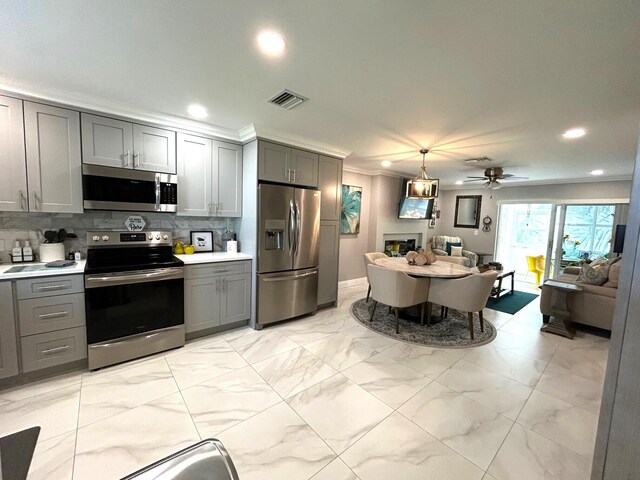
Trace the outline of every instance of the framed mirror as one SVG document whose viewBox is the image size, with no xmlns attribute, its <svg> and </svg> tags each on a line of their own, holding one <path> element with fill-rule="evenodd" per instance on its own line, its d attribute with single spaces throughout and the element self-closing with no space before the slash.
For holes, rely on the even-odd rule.
<svg viewBox="0 0 640 480">
<path fill-rule="evenodd" d="M 482 197 L 481 195 L 461 195 L 456 197 L 456 201 L 454 223 L 454 227 L 461 228 L 479 228 Z"/>
</svg>

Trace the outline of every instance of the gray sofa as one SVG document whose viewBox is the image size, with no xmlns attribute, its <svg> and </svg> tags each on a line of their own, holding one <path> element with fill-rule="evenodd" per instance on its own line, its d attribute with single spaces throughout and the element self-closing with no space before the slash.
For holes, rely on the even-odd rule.
<svg viewBox="0 0 640 480">
<path fill-rule="evenodd" d="M 583 288 L 582 292 L 567 295 L 567 306 L 571 313 L 566 320 L 605 329 L 611 330 L 620 272 L 621 260 L 610 266 L 608 282 L 601 286 L 587 284 L 576 281 L 581 267 L 565 267 L 563 274 L 554 280 L 576 284 Z M 543 285 L 540 300 L 540 309 L 545 322 L 550 318 L 557 293 L 555 289 Z"/>
</svg>

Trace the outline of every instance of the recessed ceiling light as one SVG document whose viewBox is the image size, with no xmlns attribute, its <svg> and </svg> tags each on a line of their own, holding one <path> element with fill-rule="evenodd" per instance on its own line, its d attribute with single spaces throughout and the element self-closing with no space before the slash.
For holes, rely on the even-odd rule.
<svg viewBox="0 0 640 480">
<path fill-rule="evenodd" d="M 463 181 L 459 180 L 454 183 L 457 185 L 462 185 L 463 183 Z"/>
<path fill-rule="evenodd" d="M 581 128 L 572 128 L 563 133 L 563 137 L 568 139 L 572 139 L 579 138 L 585 135 L 586 133 L 585 129 Z"/>
<path fill-rule="evenodd" d="M 590 172 L 591 175 L 595 175 L 596 176 L 601 175 L 605 172 L 601 169 L 597 169 Z"/>
<path fill-rule="evenodd" d="M 209 116 L 206 108 L 204 106 L 197 104 L 192 104 L 190 105 L 189 105 L 187 110 L 189 115 L 194 118 L 199 119 L 203 119 Z"/>
<path fill-rule="evenodd" d="M 382 161 L 381 164 L 383 167 L 390 167 L 392 164 L 392 162 L 387 160 L 384 161 Z"/>
<path fill-rule="evenodd" d="M 286 42 L 282 35 L 274 31 L 263 31 L 258 34 L 257 39 L 258 46 L 263 53 L 272 56 L 278 56 L 282 54 L 286 47 Z"/>
</svg>

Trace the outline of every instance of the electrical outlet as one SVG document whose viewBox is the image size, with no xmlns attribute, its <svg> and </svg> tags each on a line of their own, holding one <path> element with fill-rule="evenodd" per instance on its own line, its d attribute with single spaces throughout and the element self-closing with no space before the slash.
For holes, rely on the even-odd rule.
<svg viewBox="0 0 640 480">
<path fill-rule="evenodd" d="M 479 230 L 474 230 L 474 236 L 477 236 L 479 234 Z"/>
</svg>

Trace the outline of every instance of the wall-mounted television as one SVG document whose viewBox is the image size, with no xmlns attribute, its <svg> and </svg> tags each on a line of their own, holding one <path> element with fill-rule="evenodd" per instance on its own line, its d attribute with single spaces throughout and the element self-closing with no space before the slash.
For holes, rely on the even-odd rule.
<svg viewBox="0 0 640 480">
<path fill-rule="evenodd" d="M 402 197 L 399 204 L 398 215 L 398 219 L 419 219 L 423 220 L 432 218 L 433 208 L 433 200 L 425 199 L 418 199 Z"/>
</svg>

